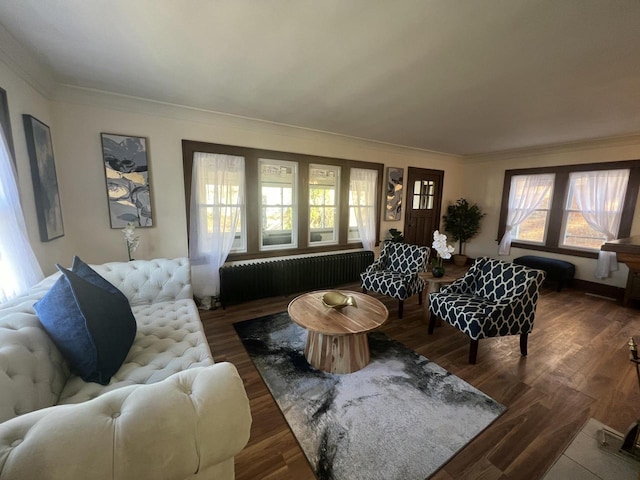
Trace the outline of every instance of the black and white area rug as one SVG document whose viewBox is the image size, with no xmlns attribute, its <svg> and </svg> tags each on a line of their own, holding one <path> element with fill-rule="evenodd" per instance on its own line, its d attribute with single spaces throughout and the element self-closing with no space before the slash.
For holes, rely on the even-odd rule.
<svg viewBox="0 0 640 480">
<path fill-rule="evenodd" d="M 504 406 L 429 360 L 379 332 L 369 334 L 371 361 L 367 367 L 351 374 L 331 374 L 316 370 L 307 363 L 304 353 L 307 331 L 291 321 L 287 312 L 233 324 L 241 340 L 284 415 L 319 480 L 382 480 L 423 480 L 431 475 L 506 410 Z"/>
</svg>

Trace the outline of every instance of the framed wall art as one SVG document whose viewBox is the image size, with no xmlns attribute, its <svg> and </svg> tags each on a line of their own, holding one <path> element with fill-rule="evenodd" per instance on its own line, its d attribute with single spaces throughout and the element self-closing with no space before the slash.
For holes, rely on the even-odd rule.
<svg viewBox="0 0 640 480">
<path fill-rule="evenodd" d="M 402 207 L 403 181 L 403 168 L 388 167 L 387 170 L 385 221 L 392 221 L 401 220 Z"/>
<path fill-rule="evenodd" d="M 63 223 L 60 199 L 50 130 L 48 126 L 31 115 L 24 114 L 23 119 L 26 136 L 26 140 L 30 163 L 40 235 L 42 241 L 47 242 L 64 235 Z"/>
<path fill-rule="evenodd" d="M 125 228 L 128 223 L 132 223 L 137 227 L 152 227 L 153 223 L 149 176 L 149 169 L 147 145 L 149 141 L 144 137 L 104 133 L 101 133 L 101 140 L 110 217 L 111 228 Z"/>
</svg>

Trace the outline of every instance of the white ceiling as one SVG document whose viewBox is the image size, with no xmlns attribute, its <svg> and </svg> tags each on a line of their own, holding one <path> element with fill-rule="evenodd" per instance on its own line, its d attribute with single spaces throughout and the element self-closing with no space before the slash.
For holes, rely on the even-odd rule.
<svg viewBox="0 0 640 480">
<path fill-rule="evenodd" d="M 640 0 L 1 0 L 0 24 L 50 70 L 56 82 L 106 91 L 429 150 L 465 155 L 640 133 Z"/>
</svg>

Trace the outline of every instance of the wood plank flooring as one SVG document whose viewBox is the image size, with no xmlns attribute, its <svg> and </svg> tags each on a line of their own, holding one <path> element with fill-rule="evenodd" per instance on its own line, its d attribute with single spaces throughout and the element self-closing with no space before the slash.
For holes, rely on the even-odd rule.
<svg viewBox="0 0 640 480">
<path fill-rule="evenodd" d="M 640 414 L 640 393 L 634 368 L 628 358 L 627 341 L 631 335 L 640 340 L 640 308 L 620 306 L 609 300 L 589 296 L 578 290 L 565 288 L 561 293 L 545 287 L 540 298 L 533 332 L 529 337 L 529 356 L 524 358 L 519 355 L 519 336 L 480 340 L 477 365 L 468 365 L 467 358 L 469 345 L 467 337 L 452 327 L 443 324 L 430 337 L 416 296 L 404 302 L 404 319 L 398 321 L 396 300 L 374 294 L 390 310 L 390 320 L 381 330 L 483 391 L 508 407 L 504 414 L 433 476 L 435 480 L 466 479 L 540 479 L 590 416 L 623 433 Z M 279 409 L 245 351 L 232 326 L 235 322 L 284 311 L 293 297 L 277 297 L 200 313 L 215 360 L 234 362 L 244 382 L 251 404 L 253 422 L 250 443 L 236 458 L 236 478 L 240 480 L 272 479 L 285 480 L 314 479 L 314 475 Z M 341 288 L 359 291 L 357 283 Z"/>
</svg>

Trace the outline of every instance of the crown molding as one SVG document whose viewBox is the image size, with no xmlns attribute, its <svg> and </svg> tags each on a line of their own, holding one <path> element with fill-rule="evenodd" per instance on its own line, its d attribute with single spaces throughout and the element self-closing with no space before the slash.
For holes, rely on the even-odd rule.
<svg viewBox="0 0 640 480">
<path fill-rule="evenodd" d="M 1 23 L 0 26 L 0 60 L 32 87 L 46 98 L 50 98 L 54 90 L 56 82 L 52 73 L 49 69 L 36 59 L 32 52 L 17 41 Z"/>
<path fill-rule="evenodd" d="M 363 138 L 269 121 L 199 108 L 126 95 L 100 90 L 65 84 L 58 84 L 53 94 L 53 101 L 90 106 L 96 106 L 136 114 L 145 114 L 174 119 L 240 130 L 253 133 L 257 127 L 263 132 L 272 135 L 298 139 L 306 139 L 317 142 L 322 136 L 346 147 L 386 152 L 391 154 L 414 155 L 418 157 L 430 156 L 435 159 L 462 164 L 463 157 L 456 155 L 399 145 Z M 246 147 L 264 148 L 264 144 L 254 145 L 247 144 Z M 293 153 L 309 153 L 304 151 L 297 152 L 292 148 Z M 250 134 L 247 139 L 254 138 Z"/>
<path fill-rule="evenodd" d="M 479 162 L 496 161 L 549 155 L 610 148 L 630 146 L 636 146 L 640 147 L 640 133 L 636 133 L 627 135 L 601 138 L 550 145 L 528 148 L 517 149 L 465 156 L 464 158 L 465 162 Z"/>
</svg>

